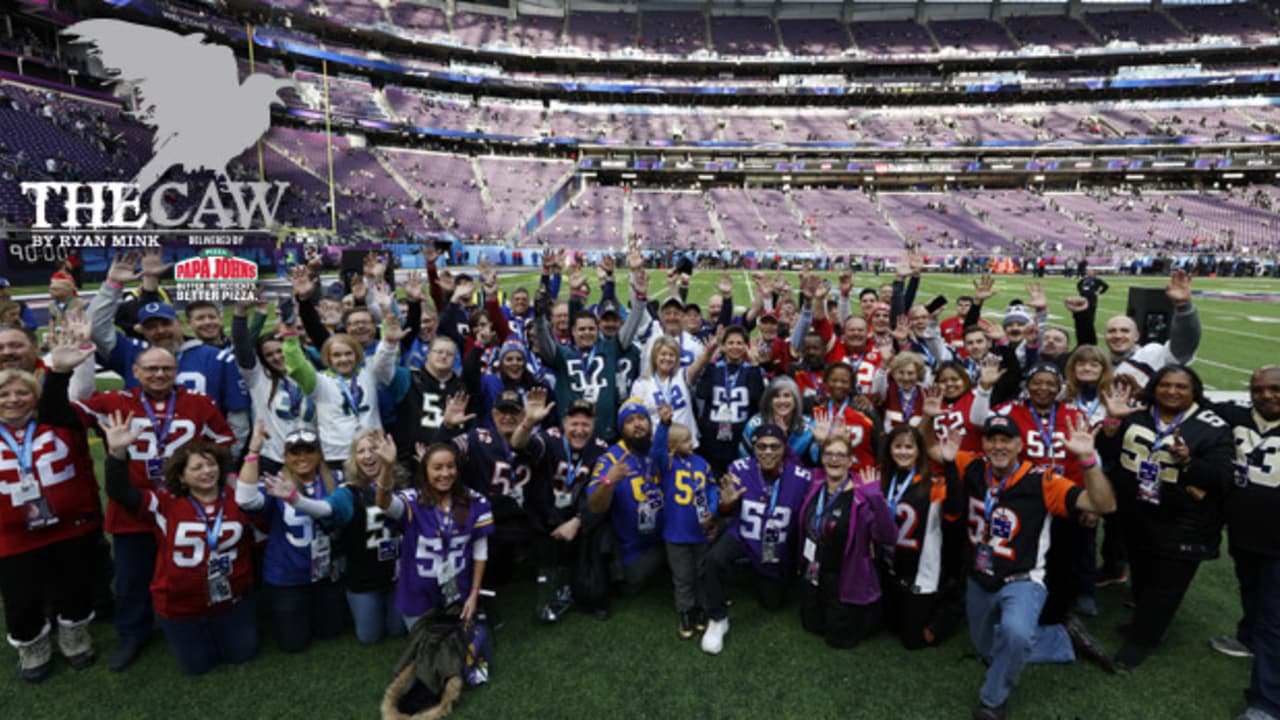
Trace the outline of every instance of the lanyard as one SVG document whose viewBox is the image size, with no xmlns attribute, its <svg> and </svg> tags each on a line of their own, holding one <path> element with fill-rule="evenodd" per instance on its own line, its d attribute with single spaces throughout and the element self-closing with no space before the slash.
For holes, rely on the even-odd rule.
<svg viewBox="0 0 1280 720">
<path fill-rule="evenodd" d="M 598 342 L 592 346 L 589 355 L 585 357 L 582 369 L 584 384 L 586 380 L 590 375 L 593 363 L 599 348 L 599 344 Z M 579 357 L 583 357 L 582 351 L 578 350 Z"/>
<path fill-rule="evenodd" d="M 286 393 L 288 397 L 290 415 L 296 419 L 300 414 L 303 400 L 303 394 L 300 388 L 297 386 L 286 377 L 281 379 L 281 387 Z"/>
<path fill-rule="evenodd" d="M 653 377 L 654 384 L 662 398 L 664 404 L 672 406 L 674 409 L 674 404 L 671 399 L 676 377 L 674 373 L 666 388 L 663 387 L 660 376 L 655 373 Z"/>
<path fill-rule="evenodd" d="M 566 490 L 571 489 L 576 479 L 578 472 L 584 461 L 585 451 L 579 455 L 579 459 L 576 463 L 572 462 L 573 454 L 567 436 L 562 436 L 563 445 L 566 457 L 566 464 L 569 465 L 565 483 Z"/>
<path fill-rule="evenodd" d="M 900 473 L 895 473 L 895 478 L 891 483 L 890 489 L 887 498 L 889 507 L 894 510 L 905 493 L 911 486 L 917 472 L 913 469 L 905 477 Z M 903 478 L 900 486 L 898 482 L 898 478 Z"/>
<path fill-rule="evenodd" d="M 359 400 L 361 399 L 362 391 L 359 385 L 359 370 L 353 374 L 349 383 L 343 378 L 335 374 L 334 376 L 337 380 L 346 401 L 350 407 L 353 415 L 359 416 Z"/>
<path fill-rule="evenodd" d="M 432 508 L 435 515 L 437 528 L 437 535 L 443 541 L 442 546 L 447 553 L 449 546 L 448 540 L 452 538 L 454 529 L 453 506 L 451 502 L 449 511 L 442 511 L 439 502 Z"/>
<path fill-rule="evenodd" d="M 1078 397 L 1076 403 L 1077 406 L 1091 421 L 1100 403 L 1100 397 L 1096 397 L 1091 403 L 1086 405 L 1083 401 L 1083 397 Z"/>
<path fill-rule="evenodd" d="M 722 360 L 717 363 L 721 369 L 725 378 L 726 400 L 727 400 L 736 386 L 739 377 L 746 366 L 745 363 L 739 364 L 737 370 L 730 376 L 726 361 Z"/>
<path fill-rule="evenodd" d="M 847 398 L 843 403 L 838 412 L 838 415 L 834 413 L 834 402 L 829 400 L 827 404 L 828 416 L 828 431 L 834 426 L 837 416 L 843 421 L 845 412 L 849 405 L 849 401 Z"/>
<path fill-rule="evenodd" d="M 912 348 L 924 356 L 926 360 L 926 364 L 931 368 L 936 365 L 936 357 L 929 349 L 926 343 L 918 341 L 914 343 Z"/>
<path fill-rule="evenodd" d="M 988 465 L 985 472 L 986 486 L 986 491 L 984 509 L 984 514 L 987 537 L 991 535 L 990 524 L 992 515 L 1000 496 L 1006 488 L 1009 482 L 1019 468 L 1014 466 L 1009 473 L 1002 478 L 998 486 L 993 493 L 994 477 L 990 465 Z"/>
<path fill-rule="evenodd" d="M 29 475 L 32 471 L 33 464 L 32 457 L 37 424 L 34 419 L 28 422 L 22 443 L 20 447 L 6 424 L 0 423 L 0 437 L 18 459 L 20 470 L 23 475 Z"/>
<path fill-rule="evenodd" d="M 1056 404 L 1050 409 L 1049 420 L 1047 427 L 1042 421 L 1038 412 L 1033 408 L 1028 408 L 1039 433 L 1043 440 L 1045 449 L 1046 457 L 1053 458 L 1053 432 L 1056 425 L 1056 411 L 1058 406 Z"/>
<path fill-rule="evenodd" d="M 206 527 L 206 545 L 210 556 L 216 553 L 223 522 L 225 504 L 220 492 L 217 515 L 212 525 L 210 525 L 209 519 L 200 503 L 190 496 L 187 498 L 197 514 Z"/>
<path fill-rule="evenodd" d="M 912 418 L 918 392 L 917 388 L 913 387 L 908 393 L 904 393 L 901 388 L 897 388 L 896 391 L 899 401 L 901 411 L 905 422 L 908 422 Z"/>
<path fill-rule="evenodd" d="M 764 519 L 766 523 L 772 517 L 777 504 L 779 494 L 779 490 L 782 483 L 782 477 L 780 473 L 773 485 L 770 501 Z M 764 479 L 763 471 L 761 471 L 762 490 L 763 489 Z"/>
<path fill-rule="evenodd" d="M 821 526 L 825 516 L 824 510 L 828 494 L 827 488 L 824 482 L 817 495 L 817 502 L 813 518 L 813 528 L 816 533 L 821 533 Z M 834 492 L 830 494 L 831 505 L 833 510 L 837 500 L 847 486 L 847 481 L 839 486 Z M 773 514 L 771 509 L 769 517 Z M 776 486 L 775 488 L 775 499 L 776 497 Z"/>
<path fill-rule="evenodd" d="M 1153 448 L 1158 449 L 1165 438 L 1178 430 L 1182 422 L 1187 411 L 1185 410 L 1178 414 L 1171 423 L 1162 429 L 1160 420 L 1158 410 L 1153 407 L 1151 411 L 1156 434 L 1156 438 L 1153 444 Z"/>
<path fill-rule="evenodd" d="M 647 486 L 650 477 L 649 466 L 650 458 L 647 456 L 638 456 L 628 448 L 625 441 L 620 441 L 618 446 L 622 447 L 629 457 L 636 460 L 636 464 L 639 466 L 639 470 L 636 474 L 640 475 Z M 651 494 L 650 489 L 645 490 L 646 497 Z M 658 490 L 660 493 L 660 486 Z"/>
<path fill-rule="evenodd" d="M 139 393 L 139 400 L 156 434 L 156 457 L 164 456 L 165 447 L 176 406 L 176 390 L 172 390 L 168 399 L 164 423 L 161 427 L 157 421 L 152 405 L 144 393 Z"/>
</svg>

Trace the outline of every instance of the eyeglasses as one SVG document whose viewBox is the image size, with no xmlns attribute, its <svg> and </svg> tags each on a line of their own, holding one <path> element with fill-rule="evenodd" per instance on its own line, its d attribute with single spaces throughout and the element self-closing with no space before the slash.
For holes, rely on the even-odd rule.
<svg viewBox="0 0 1280 720">
<path fill-rule="evenodd" d="M 156 374 L 169 374 L 178 372 L 176 366 L 140 366 L 139 368 L 143 374 L 153 375 Z"/>
<path fill-rule="evenodd" d="M 759 452 L 781 452 L 783 448 L 782 443 L 755 443 L 755 449 Z"/>
</svg>

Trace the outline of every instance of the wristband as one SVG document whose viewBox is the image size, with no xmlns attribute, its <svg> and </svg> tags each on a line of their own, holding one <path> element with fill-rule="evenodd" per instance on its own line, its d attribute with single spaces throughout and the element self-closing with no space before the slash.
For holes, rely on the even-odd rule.
<svg viewBox="0 0 1280 720">
<path fill-rule="evenodd" d="M 259 453 L 253 452 L 254 453 L 247 454 L 244 458 L 244 463 L 253 462 L 255 463 L 259 461 L 260 457 Z"/>
<path fill-rule="evenodd" d="M 123 284 L 113 280 L 107 279 L 103 284 L 108 287 L 118 290 L 122 290 L 124 288 Z"/>
<path fill-rule="evenodd" d="M 1080 464 L 1081 469 L 1086 471 L 1094 467 L 1099 464 L 1099 457 L 1095 452 L 1088 461 L 1082 461 Z"/>
<path fill-rule="evenodd" d="M 286 503 L 291 505 L 298 496 L 298 490 L 296 486 L 289 496 L 285 500 Z"/>
</svg>

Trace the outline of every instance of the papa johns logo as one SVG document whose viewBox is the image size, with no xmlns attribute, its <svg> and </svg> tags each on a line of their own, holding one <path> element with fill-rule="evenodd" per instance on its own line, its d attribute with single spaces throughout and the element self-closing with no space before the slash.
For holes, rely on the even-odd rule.
<svg viewBox="0 0 1280 720">
<path fill-rule="evenodd" d="M 197 256 L 177 262 L 174 267 L 174 278 L 177 283 L 211 283 L 215 282 L 254 283 L 258 278 L 258 266 L 256 262 L 234 256 L 229 251 L 217 249 L 206 249 Z"/>
</svg>

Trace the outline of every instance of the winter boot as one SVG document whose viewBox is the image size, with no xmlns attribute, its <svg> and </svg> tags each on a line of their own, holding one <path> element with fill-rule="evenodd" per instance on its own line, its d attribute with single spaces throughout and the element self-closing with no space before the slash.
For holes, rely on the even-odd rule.
<svg viewBox="0 0 1280 720">
<path fill-rule="evenodd" d="M 95 662 L 96 658 L 90 633 L 88 627 L 94 617 L 93 613 L 83 620 L 72 622 L 58 616 L 58 640 L 59 650 L 74 670 L 81 670 L 87 668 Z"/>
<path fill-rule="evenodd" d="M 10 644 L 18 650 L 20 665 L 20 673 L 23 681 L 34 684 L 41 682 L 49 676 L 53 669 L 52 649 L 50 639 L 51 626 L 46 622 L 37 638 L 24 642 L 19 642 L 9 635 L 8 640 Z"/>
</svg>

